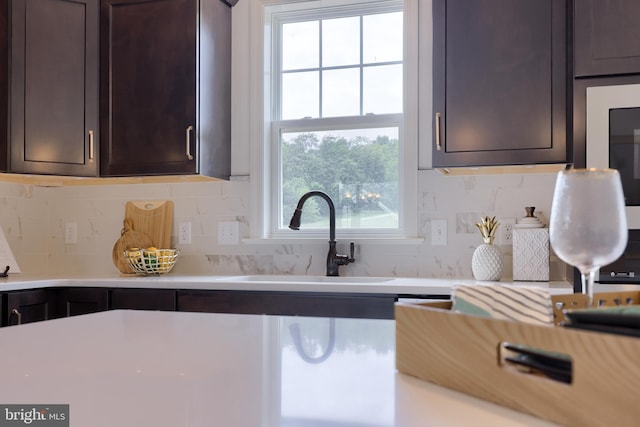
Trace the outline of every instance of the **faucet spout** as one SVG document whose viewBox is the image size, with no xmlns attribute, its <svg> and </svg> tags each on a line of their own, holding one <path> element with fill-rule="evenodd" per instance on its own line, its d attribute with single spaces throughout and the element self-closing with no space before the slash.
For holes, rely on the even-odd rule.
<svg viewBox="0 0 640 427">
<path fill-rule="evenodd" d="M 330 222 L 329 226 L 330 236 L 330 241 L 335 241 L 335 206 L 331 198 L 325 192 L 314 190 L 316 191 L 310 191 L 304 194 L 299 200 L 293 215 L 290 221 L 289 228 L 293 230 L 299 230 L 301 222 L 302 209 L 305 203 L 310 197 L 317 196 L 322 198 L 328 203 L 330 214 Z"/>
<path fill-rule="evenodd" d="M 337 254 L 336 248 L 335 229 L 335 206 L 331 198 L 324 192 L 315 190 L 306 193 L 300 198 L 290 221 L 289 228 L 293 230 L 299 230 L 301 222 L 302 209 L 305 203 L 310 197 L 317 196 L 323 198 L 327 203 L 329 207 L 330 220 L 329 227 L 329 251 L 327 257 L 327 276 L 339 276 L 338 266 L 345 265 L 355 261 L 354 256 L 354 242 L 351 243 L 351 252 L 350 256 L 342 255 Z"/>
</svg>

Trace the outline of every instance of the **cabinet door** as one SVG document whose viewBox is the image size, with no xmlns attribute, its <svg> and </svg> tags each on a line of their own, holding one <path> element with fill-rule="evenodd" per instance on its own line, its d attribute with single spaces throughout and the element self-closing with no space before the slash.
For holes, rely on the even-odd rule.
<svg viewBox="0 0 640 427">
<path fill-rule="evenodd" d="M 9 103 L 8 99 L 9 75 L 9 6 L 9 2 L 2 2 L 0 5 L 0 171 L 7 171 L 8 163 L 8 111 Z"/>
<path fill-rule="evenodd" d="M 56 317 L 66 317 L 108 310 L 108 288 L 61 288 L 55 290 Z"/>
<path fill-rule="evenodd" d="M 291 292 L 229 291 L 217 290 L 178 290 L 177 311 L 228 313 L 281 315 L 300 316 L 394 319 L 395 295 L 346 294 Z"/>
<path fill-rule="evenodd" d="M 11 292 L 6 295 L 7 301 L 7 309 L 5 315 L 5 325 L 15 325 L 47 320 L 50 318 L 51 308 L 50 294 L 48 289 L 36 289 L 38 290 L 19 291 Z"/>
<path fill-rule="evenodd" d="M 101 176 L 170 174 L 196 173 L 196 47 L 198 0 L 101 0 L 101 126 L 102 132 L 101 155 Z"/>
<path fill-rule="evenodd" d="M 567 5 L 565 0 L 481 0 L 477 1 L 457 0 L 433 0 L 434 40 L 434 130 L 433 163 L 436 167 L 499 165 L 567 162 L 567 130 L 566 126 L 567 104 L 566 29 Z"/>
<path fill-rule="evenodd" d="M 619 74 L 640 73 L 640 3 L 636 0 L 576 0 L 574 8 L 575 20 L 575 43 L 575 76 L 589 76 Z"/>
<path fill-rule="evenodd" d="M 11 134 L 10 141 L 11 151 L 10 170 L 14 172 L 93 176 L 97 175 L 98 111 L 98 8 L 94 0 L 13 0 L 11 10 Z"/>
<path fill-rule="evenodd" d="M 140 289 L 130 289 L 120 288 L 111 290 L 111 309 L 126 309 L 175 311 L 176 307 L 176 290 Z"/>
<path fill-rule="evenodd" d="M 227 6 L 236 2 L 223 2 L 219 0 L 200 0 L 199 62 L 199 106 L 197 132 L 198 138 L 198 172 L 202 175 L 225 179 L 229 178 L 231 171 L 231 15 L 231 9 Z"/>
</svg>

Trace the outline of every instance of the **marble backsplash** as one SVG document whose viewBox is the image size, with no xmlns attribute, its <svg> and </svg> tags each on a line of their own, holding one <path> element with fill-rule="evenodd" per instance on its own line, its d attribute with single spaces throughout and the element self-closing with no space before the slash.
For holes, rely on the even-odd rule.
<svg viewBox="0 0 640 427">
<path fill-rule="evenodd" d="M 98 275 L 119 274 L 112 261 L 112 248 L 120 234 L 125 205 L 128 200 L 146 200 L 169 199 L 174 201 L 173 243 L 177 242 L 177 223 L 189 221 L 192 225 L 192 245 L 178 245 L 183 253 L 173 272 L 184 274 L 324 274 L 327 246 L 325 241 L 309 244 L 241 243 L 237 245 L 217 245 L 217 225 L 219 221 L 239 220 L 241 238 L 249 237 L 250 199 L 250 185 L 248 181 L 45 187 L 11 183 L 0 183 L 0 224 L 23 272 L 62 275 L 91 273 Z M 471 260 L 473 250 L 483 242 L 474 224 L 484 215 L 506 218 L 524 217 L 524 206 L 536 206 L 536 214 L 548 217 L 556 174 L 445 176 L 434 170 L 419 171 L 418 212 L 418 237 L 425 239 L 406 243 L 359 243 L 356 252 L 357 262 L 341 268 L 342 275 L 454 278 L 472 279 Z M 447 245 L 431 245 L 431 223 L 432 219 L 447 219 Z M 78 227 L 78 244 L 64 244 L 63 233 L 65 222 L 76 222 Z M 565 279 L 566 266 L 551 253 L 550 280 Z M 512 277 L 511 246 L 501 246 L 505 259 L 504 280 Z M 348 242 L 339 240 L 338 251 L 346 254 Z"/>
</svg>

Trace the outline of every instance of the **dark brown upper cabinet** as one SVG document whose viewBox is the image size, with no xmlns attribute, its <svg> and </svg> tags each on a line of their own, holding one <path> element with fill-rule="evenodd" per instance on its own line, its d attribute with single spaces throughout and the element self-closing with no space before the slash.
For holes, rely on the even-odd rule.
<svg viewBox="0 0 640 427">
<path fill-rule="evenodd" d="M 9 105 L 8 101 L 9 71 L 9 2 L 2 2 L 0 5 L 0 147 L 4 148 L 0 150 L 0 171 L 6 171 L 8 167 L 8 149 L 7 151 L 9 137 L 8 132 L 8 111 Z"/>
<path fill-rule="evenodd" d="M 199 174 L 228 179 L 230 172 L 231 8 L 220 0 L 101 0 L 100 29 L 101 39 L 100 80 L 101 172 L 102 176 L 164 175 L 172 174 Z"/>
<path fill-rule="evenodd" d="M 574 0 L 575 50 L 575 77 L 597 76 L 640 73 L 640 2 L 636 0 Z"/>
<path fill-rule="evenodd" d="M 97 148 L 99 141 L 98 114 L 98 6 L 94 0 L 12 0 L 11 5 L 10 118 L 9 171 L 22 173 L 96 176 L 98 172 Z"/>
<path fill-rule="evenodd" d="M 563 0 L 482 0 L 478 1 L 458 0 L 433 0 L 434 37 L 433 80 L 434 114 L 433 167 L 483 166 L 563 163 L 568 161 L 567 138 L 567 81 L 569 74 L 567 66 L 567 2 Z"/>
</svg>

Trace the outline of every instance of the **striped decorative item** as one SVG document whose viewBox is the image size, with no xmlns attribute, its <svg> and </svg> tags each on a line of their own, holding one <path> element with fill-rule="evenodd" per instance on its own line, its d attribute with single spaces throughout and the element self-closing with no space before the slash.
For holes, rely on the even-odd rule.
<svg viewBox="0 0 640 427">
<path fill-rule="evenodd" d="M 452 292 L 452 310 L 461 313 L 499 319 L 517 321 L 536 324 L 553 325 L 553 308 L 551 299 L 548 289 L 540 287 L 528 286 L 482 285 L 455 285 Z"/>
</svg>

